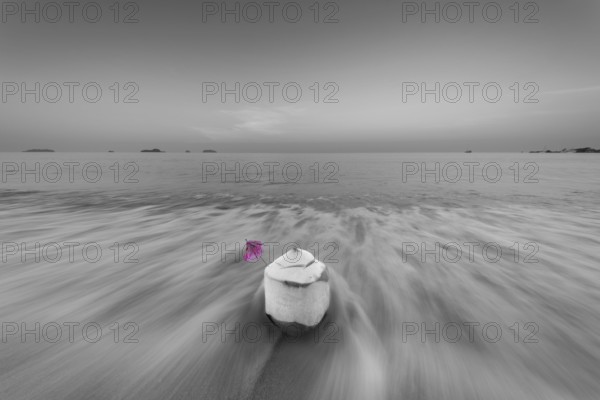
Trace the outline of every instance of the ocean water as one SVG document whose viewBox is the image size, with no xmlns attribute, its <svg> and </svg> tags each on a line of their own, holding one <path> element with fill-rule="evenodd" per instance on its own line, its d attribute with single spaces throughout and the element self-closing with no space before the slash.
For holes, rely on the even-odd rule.
<svg viewBox="0 0 600 400">
<path fill-rule="evenodd" d="M 592 154 L 268 154 L 0 153 L 2 172 L 0 184 L 0 313 L 3 331 L 0 346 L 0 399 L 596 399 L 600 390 L 600 157 Z M 264 313 L 263 267 L 293 243 L 311 251 L 328 265 L 332 292 L 331 307 L 320 327 L 301 336 L 272 326 Z M 246 238 L 270 243 L 260 263 L 245 263 L 239 256 Z"/>
</svg>

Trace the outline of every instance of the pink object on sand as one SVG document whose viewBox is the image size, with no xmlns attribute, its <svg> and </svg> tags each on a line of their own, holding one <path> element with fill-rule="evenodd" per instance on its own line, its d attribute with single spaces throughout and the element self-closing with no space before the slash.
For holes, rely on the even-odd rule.
<svg viewBox="0 0 600 400">
<path fill-rule="evenodd" d="M 260 241 L 249 240 L 251 241 L 246 240 L 246 245 L 244 253 L 244 260 L 248 262 L 254 262 L 260 259 L 262 255 L 262 247 L 263 243 Z"/>
</svg>

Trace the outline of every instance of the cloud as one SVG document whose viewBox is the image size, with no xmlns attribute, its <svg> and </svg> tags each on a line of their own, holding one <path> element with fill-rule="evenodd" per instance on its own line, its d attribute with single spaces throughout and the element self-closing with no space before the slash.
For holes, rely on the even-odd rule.
<svg viewBox="0 0 600 400">
<path fill-rule="evenodd" d="M 219 128 L 208 126 L 192 126 L 188 128 L 195 132 L 195 138 L 203 140 L 214 141 L 221 140 L 225 138 L 231 137 L 234 133 L 229 129 Z"/>
<path fill-rule="evenodd" d="M 557 90 L 547 91 L 544 93 L 549 94 L 576 94 L 583 93 L 600 91 L 600 85 L 596 85 L 598 86 L 591 86 L 579 88 L 573 88 Z"/>
<path fill-rule="evenodd" d="M 222 117 L 217 121 L 213 120 L 210 124 L 189 126 L 188 129 L 194 132 L 196 138 L 211 141 L 234 141 L 243 139 L 247 139 L 246 134 L 252 133 L 256 139 L 261 136 L 265 139 L 270 139 L 274 136 L 284 136 L 298 129 L 300 124 L 294 119 L 305 114 L 306 109 L 291 106 L 269 108 L 253 107 L 236 110 L 220 110 Z"/>
<path fill-rule="evenodd" d="M 254 107 L 235 111 L 225 110 L 221 111 L 239 121 L 233 125 L 234 129 L 241 132 L 248 132 L 272 135 L 277 135 L 284 134 L 293 125 L 291 119 L 304 113 L 305 110 L 289 106 L 291 107 L 264 108 Z"/>
</svg>

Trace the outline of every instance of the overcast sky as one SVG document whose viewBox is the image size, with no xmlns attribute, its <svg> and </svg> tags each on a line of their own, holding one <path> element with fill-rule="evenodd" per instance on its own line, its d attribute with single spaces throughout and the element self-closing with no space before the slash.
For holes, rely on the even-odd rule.
<svg viewBox="0 0 600 400">
<path fill-rule="evenodd" d="M 138 1 L 139 11 L 122 3 L 118 17 L 110 7 L 113 1 L 98 1 L 103 14 L 97 24 L 84 20 L 83 2 L 73 10 L 73 22 L 69 22 L 69 9 L 63 5 L 60 19 L 55 8 L 40 3 L 40 23 L 34 14 L 21 15 L 21 2 L 4 2 L 0 27 L 0 73 L 3 84 L 0 108 L 0 151 L 19 151 L 30 148 L 50 148 L 60 151 L 132 151 L 156 147 L 169 151 L 216 149 L 220 151 L 444 151 L 514 151 L 590 146 L 600 148 L 600 2 L 596 0 L 546 0 L 520 3 L 520 12 L 515 16 L 515 0 L 495 2 L 503 12 L 495 24 L 497 8 L 483 0 L 471 10 L 460 1 L 462 15 L 459 20 L 456 7 L 440 5 L 440 23 L 430 13 L 423 24 L 419 2 L 381 1 L 318 2 L 321 11 L 315 16 L 313 1 L 279 2 L 269 23 L 269 7 L 258 0 L 263 15 L 255 24 L 245 20 L 257 17 L 256 8 L 240 3 L 240 23 L 235 23 L 235 15 L 226 15 L 226 24 L 221 21 L 222 2 L 180 1 Z M 240 101 L 236 104 L 234 95 L 208 94 L 224 84 L 232 90 L 240 82 Z M 93 5 L 86 9 L 85 18 L 93 20 L 97 12 Z M 433 91 L 421 101 L 421 83 Z M 435 82 L 440 82 L 440 103 L 435 102 Z M 73 86 L 73 104 L 69 100 L 69 87 L 64 82 L 77 82 Z M 256 89 L 252 81 L 262 88 L 262 97 L 255 103 Z M 296 16 L 295 3 L 303 10 L 298 22 L 291 22 Z M 22 84 L 32 91 L 22 103 Z M 35 83 L 40 82 L 40 103 L 36 103 Z M 102 96 L 93 104 L 96 87 L 102 88 Z M 266 82 L 274 82 L 272 101 Z M 52 104 L 57 95 L 56 87 L 61 86 L 62 97 Z M 36 1 L 24 1 L 29 9 L 35 9 Z M 140 22 L 123 24 L 128 15 Z M 82 94 L 82 87 L 89 82 L 87 93 L 87 101 Z M 498 87 L 503 91 L 497 102 L 493 102 Z M 435 1 L 426 1 L 427 8 L 435 10 Z M 228 9 L 235 9 L 236 2 L 227 1 Z M 281 89 L 287 84 L 287 101 Z M 298 87 L 303 91 L 294 103 Z M 463 91 L 457 100 L 457 87 Z"/>
</svg>

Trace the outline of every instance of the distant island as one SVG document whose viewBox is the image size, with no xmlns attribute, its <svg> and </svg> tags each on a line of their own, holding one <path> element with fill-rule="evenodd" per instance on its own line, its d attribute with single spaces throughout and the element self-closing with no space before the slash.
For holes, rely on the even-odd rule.
<svg viewBox="0 0 600 400">
<path fill-rule="evenodd" d="M 465 153 L 472 153 L 472 150 L 466 150 Z"/>
<path fill-rule="evenodd" d="M 23 151 L 24 152 L 55 152 L 54 150 L 48 149 L 32 149 Z"/>
<path fill-rule="evenodd" d="M 159 149 L 155 148 L 151 150 L 141 150 L 142 153 L 163 153 L 166 151 L 162 151 Z"/>
<path fill-rule="evenodd" d="M 217 153 L 217 151 L 216 150 L 206 149 L 208 150 L 203 150 L 203 153 Z"/>
<path fill-rule="evenodd" d="M 189 150 L 185 150 L 185 153 L 190 153 L 190 151 Z"/>
<path fill-rule="evenodd" d="M 557 151 L 545 150 L 529 151 L 529 153 L 600 153 L 600 149 L 595 149 L 590 147 L 586 147 L 584 148 L 580 148 L 568 149 L 564 148 L 563 150 Z"/>
</svg>

